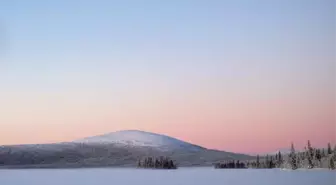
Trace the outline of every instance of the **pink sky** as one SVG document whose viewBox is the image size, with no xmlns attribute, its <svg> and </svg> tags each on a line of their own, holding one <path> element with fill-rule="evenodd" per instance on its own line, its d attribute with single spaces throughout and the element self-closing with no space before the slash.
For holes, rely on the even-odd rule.
<svg viewBox="0 0 336 185">
<path fill-rule="evenodd" d="M 0 144 L 7 144 L 46 143 L 65 141 L 69 141 L 84 137 L 97 135 L 124 129 L 136 129 L 164 134 L 209 148 L 248 153 L 260 153 L 274 151 L 280 148 L 288 148 L 293 141 L 298 148 L 303 148 L 309 138 L 314 146 L 325 147 L 328 142 L 335 143 L 335 102 L 332 94 L 318 90 L 307 90 L 303 94 L 298 91 L 283 91 L 282 96 L 259 93 L 254 88 L 247 91 L 234 89 L 228 90 L 209 85 L 202 89 L 196 90 L 198 86 L 186 88 L 177 95 L 173 92 L 163 88 L 154 89 L 147 94 L 148 89 L 138 89 L 137 94 L 131 93 L 114 93 L 117 98 L 105 99 L 110 92 L 74 92 L 68 92 L 10 93 L 3 102 L 5 106 L 0 107 L 2 114 L 0 118 L 1 127 L 0 134 Z"/>
</svg>

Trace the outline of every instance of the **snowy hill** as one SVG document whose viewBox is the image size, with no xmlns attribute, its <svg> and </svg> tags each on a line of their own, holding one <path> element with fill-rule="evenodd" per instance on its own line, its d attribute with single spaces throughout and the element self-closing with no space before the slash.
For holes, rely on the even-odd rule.
<svg viewBox="0 0 336 185">
<path fill-rule="evenodd" d="M 189 143 L 164 135 L 135 130 L 126 130 L 77 140 L 71 142 L 48 144 L 20 145 L 14 145 L 0 146 L 0 168 L 52 168 L 85 167 L 123 166 L 135 166 L 138 160 L 144 157 L 153 156 L 153 157 L 164 156 L 172 158 L 180 166 L 210 166 L 219 161 L 234 160 L 250 160 L 256 157 L 243 154 L 207 149 L 200 146 Z"/>
<path fill-rule="evenodd" d="M 74 143 L 97 144 L 113 144 L 130 147 L 154 147 L 161 150 L 173 150 L 178 149 L 191 150 L 195 151 L 205 149 L 205 148 L 189 143 L 164 135 L 147 132 L 143 131 L 133 130 L 126 130 L 122 131 L 119 131 L 97 136 L 90 137 L 73 141 Z"/>
</svg>

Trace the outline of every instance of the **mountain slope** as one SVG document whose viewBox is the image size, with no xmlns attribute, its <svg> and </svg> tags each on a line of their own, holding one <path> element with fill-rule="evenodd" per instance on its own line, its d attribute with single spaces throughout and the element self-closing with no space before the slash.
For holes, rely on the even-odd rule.
<svg viewBox="0 0 336 185">
<path fill-rule="evenodd" d="M 134 147 L 135 146 L 140 147 L 145 146 L 149 147 L 153 147 L 160 150 L 175 150 L 180 149 L 194 151 L 201 150 L 205 149 L 205 148 L 189 143 L 170 137 L 165 135 L 152 133 L 143 131 L 133 130 L 124 130 L 98 136 L 90 137 L 82 139 L 76 140 L 75 139 L 74 143 L 98 144 L 117 144 L 130 147 Z"/>
<path fill-rule="evenodd" d="M 90 137 L 66 143 L 28 145 L 0 146 L 0 168 L 57 168 L 80 167 L 126 166 L 135 166 L 137 161 L 142 158 L 150 156 L 154 157 L 165 156 L 172 158 L 180 166 L 207 166 L 220 161 L 227 160 L 247 160 L 254 159 L 254 157 L 242 154 L 213 150 L 211 150 L 167 136 L 158 134 L 134 130 L 125 130 L 111 133 L 99 136 Z"/>
</svg>

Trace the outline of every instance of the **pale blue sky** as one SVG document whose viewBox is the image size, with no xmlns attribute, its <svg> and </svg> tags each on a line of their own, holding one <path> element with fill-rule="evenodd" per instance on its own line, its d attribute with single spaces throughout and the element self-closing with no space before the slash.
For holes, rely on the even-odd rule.
<svg viewBox="0 0 336 185">
<path fill-rule="evenodd" d="M 2 2 L 0 8 L 1 31 L 3 40 L 2 48 L 4 48 L 2 66 L 9 77 L 15 75 L 13 83 L 17 80 L 21 83 L 30 80 L 31 85 L 45 82 L 35 79 L 42 77 L 49 76 L 51 81 L 56 83 L 62 75 L 72 75 L 74 71 L 88 80 L 92 78 L 101 81 L 105 81 L 102 75 L 106 74 L 108 79 L 114 72 L 124 77 L 124 73 L 146 73 L 162 79 L 175 82 L 188 77 L 192 80 L 206 76 L 217 75 L 222 78 L 233 78 L 237 80 L 247 77 L 262 75 L 270 80 L 279 80 L 287 76 L 295 78 L 311 78 L 326 81 L 332 77 L 332 59 L 335 59 L 335 2 L 331 0 L 315 1 L 317 0 L 237 1 L 214 0 L 210 1 L 191 0 L 155 1 L 110 1 L 106 0 L 90 1 L 63 0 L 55 1 L 34 0 L 30 1 L 13 0 Z M 12 85 L 11 80 L 5 80 Z"/>
</svg>

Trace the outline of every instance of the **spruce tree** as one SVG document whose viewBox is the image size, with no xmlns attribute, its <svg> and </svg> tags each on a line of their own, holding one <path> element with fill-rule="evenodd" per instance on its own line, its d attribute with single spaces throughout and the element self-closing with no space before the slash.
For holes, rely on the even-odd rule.
<svg viewBox="0 0 336 185">
<path fill-rule="evenodd" d="M 299 167 L 297 167 L 296 155 L 294 145 L 292 142 L 291 147 L 291 152 L 289 156 L 289 160 L 290 160 L 289 162 L 291 166 L 292 169 L 295 170 Z"/>
<path fill-rule="evenodd" d="M 300 156 L 301 160 L 305 160 L 305 152 L 300 152 Z"/>
<path fill-rule="evenodd" d="M 297 154 L 296 159 L 297 168 L 301 167 L 301 159 L 299 155 L 298 156 Z"/>
<path fill-rule="evenodd" d="M 256 168 L 259 168 L 260 166 L 259 155 L 257 155 Z"/>
<path fill-rule="evenodd" d="M 325 156 L 325 151 L 323 147 L 321 154 L 321 157 L 324 158 Z"/>
<path fill-rule="evenodd" d="M 275 167 L 274 163 L 275 164 L 273 161 L 273 156 L 271 156 L 269 167 L 270 165 L 270 168 L 274 168 Z"/>
<path fill-rule="evenodd" d="M 329 160 L 329 169 L 334 170 L 335 168 L 334 160 L 331 158 Z"/>
<path fill-rule="evenodd" d="M 269 168 L 269 157 L 267 153 L 265 160 L 264 167 L 265 168 Z"/>
<path fill-rule="evenodd" d="M 141 162 L 142 161 L 138 160 L 138 167 L 141 167 Z"/>
<path fill-rule="evenodd" d="M 328 147 L 327 152 L 328 155 L 333 153 L 332 152 L 332 151 L 330 143 L 328 143 Z"/>
<path fill-rule="evenodd" d="M 309 140 L 308 139 L 307 150 L 307 157 L 309 168 L 314 168 L 313 159 L 314 155 L 313 157 L 313 148 L 312 148 Z"/>
<path fill-rule="evenodd" d="M 279 150 L 278 157 L 278 162 L 277 160 L 278 167 L 282 167 L 281 166 L 283 162 L 282 156 L 280 151 Z"/>
<path fill-rule="evenodd" d="M 309 140 L 308 139 L 308 144 L 307 142 L 308 147 L 308 151 L 311 158 L 312 160 L 314 156 L 313 157 L 314 153 L 313 155 L 313 149 Z"/>
<path fill-rule="evenodd" d="M 320 149 L 317 149 L 315 154 L 315 158 L 319 161 L 321 161 L 321 157 L 322 159 Z"/>
</svg>

